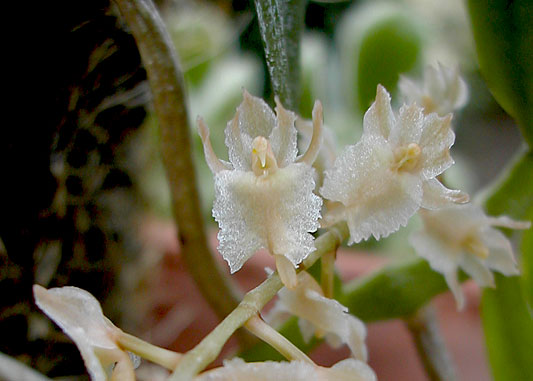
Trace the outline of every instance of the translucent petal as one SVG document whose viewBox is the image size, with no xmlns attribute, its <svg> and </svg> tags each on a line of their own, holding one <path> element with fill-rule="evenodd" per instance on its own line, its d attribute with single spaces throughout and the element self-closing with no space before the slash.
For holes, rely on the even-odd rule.
<svg viewBox="0 0 533 381">
<path fill-rule="evenodd" d="M 459 190 L 452 190 L 445 187 L 441 182 L 434 178 L 423 182 L 423 194 L 421 206 L 426 209 L 435 210 L 454 205 L 454 204 L 467 202 L 469 198 L 467 194 Z"/>
<path fill-rule="evenodd" d="M 458 279 L 456 270 L 452 272 L 448 272 L 443 274 L 448 286 L 455 298 L 457 305 L 457 309 L 462 310 L 465 305 L 465 297 Z"/>
<path fill-rule="evenodd" d="M 419 143 L 423 127 L 425 127 L 425 119 L 422 112 L 422 108 L 414 104 L 407 106 L 405 105 L 400 108 L 398 120 L 391 130 L 388 140 L 391 145 L 398 146 L 408 145 L 410 143 Z"/>
<path fill-rule="evenodd" d="M 252 96 L 245 89 L 243 92 L 243 101 L 239 106 L 233 120 L 228 123 L 225 131 L 226 139 L 225 141 L 228 148 L 229 158 L 234 168 L 240 170 L 250 170 L 251 164 L 252 140 L 258 136 L 269 137 L 276 124 L 276 119 L 274 113 L 270 108 L 262 99 Z"/>
<path fill-rule="evenodd" d="M 295 161 L 297 154 L 297 131 L 295 127 L 295 123 L 297 116 L 292 112 L 285 109 L 276 97 L 276 106 L 277 122 L 271 133 L 268 137 L 279 166 L 284 167 Z"/>
<path fill-rule="evenodd" d="M 420 146 L 422 150 L 422 175 L 426 179 L 430 179 L 435 177 L 451 166 L 454 162 L 450 155 L 449 149 L 453 144 L 455 139 L 455 135 L 450 127 L 451 115 L 441 118 L 434 113 L 424 117 L 424 128 L 420 140 Z"/>
<path fill-rule="evenodd" d="M 322 296 L 320 288 L 314 279 L 306 272 L 301 272 L 298 276 L 299 284 L 294 290 L 283 288 L 279 293 L 279 301 L 287 311 L 312 324 L 316 330 L 335 336 L 336 342 L 347 344 L 355 357 L 366 361 L 367 352 L 364 340 L 366 336 L 366 330 L 363 323 L 353 316 L 349 314 L 347 308 L 343 306 L 335 300 Z"/>
<path fill-rule="evenodd" d="M 219 251 L 228 263 L 232 272 L 237 271 L 249 257 L 261 248 L 266 248 L 273 254 L 285 255 L 296 267 L 310 252 L 314 251 L 313 236 L 308 233 L 316 231 L 320 215 L 321 199 L 311 192 L 314 188 L 313 169 L 305 164 L 292 164 L 267 176 L 256 177 L 252 172 L 232 171 L 221 171 L 215 177 L 215 200 L 213 208 L 213 215 L 219 224 Z"/>
<path fill-rule="evenodd" d="M 474 279 L 477 284 L 482 287 L 494 287 L 494 278 L 492 273 L 484 262 L 484 261 L 474 256 L 469 253 L 464 253 L 461 258 L 459 264 L 462 269 Z"/>
<path fill-rule="evenodd" d="M 384 86 L 378 85 L 377 89 L 376 100 L 367 111 L 364 116 L 363 124 L 364 134 L 377 135 L 383 137 L 384 139 L 388 139 L 389 135 L 395 124 L 395 117 L 392 110 L 391 103 L 391 98 Z"/>
<path fill-rule="evenodd" d="M 519 271 L 514 258 L 511 244 L 505 235 L 501 232 L 492 228 L 488 228 L 481 232 L 480 236 L 482 241 L 489 250 L 489 256 L 484 260 L 487 266 L 492 269 L 498 271 L 507 276 L 518 275 Z"/>
<path fill-rule="evenodd" d="M 38 285 L 34 285 L 33 290 L 37 306 L 47 314 L 76 344 L 81 354 L 88 371 L 93 381 L 106 380 L 106 373 L 99 359 L 95 353 L 95 349 L 104 352 L 121 351 L 111 337 L 116 327 L 109 322 L 103 315 L 99 302 L 89 293 L 84 290 L 74 287 L 53 288 L 48 290 Z"/>
<path fill-rule="evenodd" d="M 366 239 L 373 235 L 377 238 L 384 237 L 406 225 L 409 219 L 419 208 L 422 198 L 422 181 L 418 176 L 407 173 L 399 173 L 390 169 L 393 155 L 387 144 L 382 138 L 373 136 L 367 136 L 354 146 L 350 146 L 337 158 L 333 169 L 327 171 L 321 193 L 327 199 L 340 202 L 346 206 L 343 215 L 350 229 L 350 235 L 349 244 Z"/>
<path fill-rule="evenodd" d="M 418 231 L 411 234 L 409 238 L 409 242 L 416 250 L 417 254 L 428 261 L 432 269 L 443 274 L 455 272 L 458 265 L 459 257 L 461 254 L 461 250 L 453 250 L 446 246 L 446 242 L 442 242 L 439 237 L 435 237 L 422 231 Z"/>
</svg>

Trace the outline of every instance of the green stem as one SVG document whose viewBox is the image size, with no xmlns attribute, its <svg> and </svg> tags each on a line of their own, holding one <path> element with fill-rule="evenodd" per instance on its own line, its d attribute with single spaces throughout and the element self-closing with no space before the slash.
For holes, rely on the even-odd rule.
<svg viewBox="0 0 533 381">
<path fill-rule="evenodd" d="M 152 362 L 162 366 L 169 370 L 173 370 L 182 356 L 180 353 L 175 352 L 155 346 L 134 336 L 121 331 L 117 337 L 117 342 L 122 348 L 135 354 Z"/>
<path fill-rule="evenodd" d="M 161 134 L 162 154 L 171 191 L 174 217 L 178 226 L 178 237 L 182 254 L 193 277 L 202 293 L 219 317 L 227 316 L 236 306 L 240 297 L 227 278 L 219 269 L 207 245 L 196 182 L 196 178 L 192 156 L 191 139 L 188 124 L 187 108 L 184 91 L 183 76 L 179 67 L 177 55 L 163 22 L 151 0 L 115 0 L 136 41 L 146 70 L 153 97 L 154 108 L 158 117 Z"/>
<path fill-rule="evenodd" d="M 452 381 L 457 379 L 451 359 L 439 330 L 438 323 L 436 318 L 435 307 L 428 305 L 419 310 L 413 315 L 405 319 L 408 328 L 414 340 L 417 351 L 421 359 L 429 379 L 433 381 Z"/>
<path fill-rule="evenodd" d="M 314 362 L 303 352 L 277 331 L 265 322 L 257 315 L 255 315 L 246 322 L 244 326 L 252 333 L 259 338 L 270 345 L 286 358 L 291 361 L 294 360 L 304 361 L 314 365 Z"/>
<path fill-rule="evenodd" d="M 337 252 L 333 251 L 324 254 L 321 259 L 321 284 L 323 292 L 325 297 L 330 298 L 334 298 L 334 280 L 335 270 L 334 266 L 336 254 Z"/>
<path fill-rule="evenodd" d="M 247 293 L 237 308 L 233 311 L 193 349 L 186 353 L 180 361 L 168 381 L 190 380 L 216 359 L 225 343 L 236 330 L 241 327 L 252 317 L 259 313 L 264 306 L 276 295 L 283 285 L 278 274 L 274 273 L 254 289 Z M 299 267 L 299 271 L 310 268 L 324 253 L 334 251 L 349 234 L 346 224 L 340 224 L 335 226 L 315 240 L 316 250 L 309 255 Z"/>
<path fill-rule="evenodd" d="M 274 92 L 288 109 L 297 110 L 299 95 L 300 69 L 300 42 L 303 26 L 306 0 L 254 0 L 261 34 L 264 46 L 266 62 L 268 67 Z"/>
</svg>

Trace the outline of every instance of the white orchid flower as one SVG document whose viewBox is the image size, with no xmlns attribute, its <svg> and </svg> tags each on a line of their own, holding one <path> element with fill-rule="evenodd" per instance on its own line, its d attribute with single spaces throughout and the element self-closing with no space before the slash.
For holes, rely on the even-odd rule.
<svg viewBox="0 0 533 381">
<path fill-rule="evenodd" d="M 450 207 L 435 211 L 420 211 L 424 224 L 423 229 L 410 235 L 410 242 L 420 256 L 426 259 L 434 270 L 442 273 L 456 300 L 459 309 L 463 308 L 465 301 L 457 276 L 457 272 L 460 267 L 473 278 L 480 287 L 494 287 L 494 278 L 491 270 L 498 271 L 507 276 L 515 275 L 519 273 L 513 254 L 511 243 L 499 230 L 493 228 L 494 226 L 515 229 L 526 229 L 531 226 L 530 222 L 524 222 L 514 221 L 504 216 L 494 218 L 486 215 L 480 206 L 470 204 Z"/>
<path fill-rule="evenodd" d="M 128 380 L 135 380 L 134 369 L 134 363 L 130 360 L 130 355 L 120 348 L 117 343 L 116 338 L 120 330 L 109 321 L 103 314 L 100 304 L 91 294 L 84 290 L 76 287 L 69 287 L 53 288 L 48 290 L 38 285 L 33 285 L 33 291 L 37 306 L 69 336 L 77 346 L 80 352 L 90 376 L 93 381 L 106 381 L 114 363 L 113 379 Z"/>
<path fill-rule="evenodd" d="M 406 225 L 410 217 L 417 212 L 419 208 L 436 209 L 450 204 L 468 202 L 468 195 L 460 191 L 447 189 L 435 178 L 454 163 L 448 150 L 454 142 L 455 136 L 450 127 L 451 115 L 442 118 L 434 114 L 424 115 L 423 110 L 415 104 L 402 106 L 396 116 L 392 109 L 390 96 L 383 86 L 378 85 L 376 99 L 364 117 L 364 130 L 361 139 L 357 144 L 346 147 L 336 160 L 333 168 L 327 171 L 323 186 L 320 191 L 323 197 L 336 203 L 336 207 L 330 207 L 322 223 L 326 226 L 341 220 L 346 220 L 350 231 L 349 244 L 367 239 L 372 235 L 377 239 L 384 237 Z"/>
<path fill-rule="evenodd" d="M 218 368 L 208 371 L 194 379 L 198 381 L 263 381 L 280 380 L 303 381 L 376 381 L 377 377 L 371 368 L 364 362 L 354 359 L 347 359 L 341 361 L 329 368 L 318 366 L 302 361 L 280 362 L 275 362 L 269 361 L 265 362 L 247 363 L 240 359 L 236 358 L 229 361 L 225 361 L 223 367 Z"/>
<path fill-rule="evenodd" d="M 295 114 L 283 108 L 276 98 L 276 116 L 264 101 L 243 91 L 243 101 L 238 108 L 234 118 L 229 122 L 225 131 L 230 163 L 219 160 L 211 147 L 208 128 L 199 117 L 197 126 L 204 145 L 205 157 L 215 177 L 215 199 L 212 213 L 219 225 L 219 251 L 228 263 L 232 273 L 240 269 L 246 260 L 261 248 L 266 248 L 276 258 L 276 266 L 285 286 L 294 287 L 296 280 L 295 267 L 315 249 L 311 232 L 317 231 L 322 200 L 312 192 L 315 186 L 314 171 L 311 166 L 317 155 L 321 145 L 322 105 L 316 101 L 313 113 L 313 138 L 306 153 L 297 158 Z"/>
<path fill-rule="evenodd" d="M 283 315 L 296 315 L 299 319 L 299 326 L 304 340 L 308 342 L 313 336 L 323 336 L 332 347 L 338 347 L 343 344 L 347 344 L 355 358 L 363 361 L 367 361 L 367 351 L 365 343 L 366 329 L 364 325 L 359 319 L 348 313 L 348 309 L 335 300 L 325 297 L 320 286 L 311 275 L 303 271 L 298 274 L 298 286 L 292 290 L 284 288 L 278 293 L 279 299 L 267 318 L 272 324 L 279 323 Z"/>
<path fill-rule="evenodd" d="M 438 67 L 428 66 L 424 72 L 423 83 L 418 83 L 404 76 L 401 76 L 398 85 L 399 91 L 407 103 L 411 103 L 415 102 L 424 108 L 424 113 L 428 114 L 434 112 L 441 116 L 445 115 L 461 108 L 467 103 L 468 97 L 468 88 L 465 81 L 462 78 L 457 67 L 453 69 L 448 68 L 439 63 Z"/>
</svg>

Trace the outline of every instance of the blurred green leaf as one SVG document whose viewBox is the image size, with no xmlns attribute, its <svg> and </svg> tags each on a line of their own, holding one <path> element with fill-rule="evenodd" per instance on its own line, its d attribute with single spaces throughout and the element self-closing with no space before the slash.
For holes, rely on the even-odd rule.
<svg viewBox="0 0 533 381">
<path fill-rule="evenodd" d="M 427 262 L 422 259 L 416 259 L 405 263 L 387 266 L 368 276 L 361 278 L 346 286 L 343 294 L 339 300 L 343 305 L 347 306 L 352 314 L 365 321 L 374 321 L 410 316 L 435 296 L 449 289 L 442 275 L 432 270 Z"/>
<path fill-rule="evenodd" d="M 364 114 L 375 98 L 377 84 L 381 84 L 386 87 L 388 91 L 394 95 L 400 74 L 408 72 L 419 67 L 422 56 L 421 52 L 423 43 L 422 34 L 423 29 L 417 19 L 398 4 L 379 2 L 366 2 L 353 8 L 344 18 L 338 29 L 338 37 L 341 57 L 344 92 L 347 99 L 349 107 L 353 107 L 360 115 Z"/>
<path fill-rule="evenodd" d="M 496 288 L 484 290 L 482 304 L 482 313 L 485 336 L 489 357 L 493 372 L 493 376 L 496 381 L 505 380 L 524 380 L 533 379 L 533 362 L 531 358 L 533 351 L 533 316 L 531 312 L 533 287 L 532 277 L 533 255 L 533 230 L 529 229 L 523 234 L 521 263 L 522 276 L 506 278 L 496 273 Z M 506 214 L 516 219 L 533 220 L 533 150 L 523 155 L 513 166 L 506 179 L 495 188 L 492 195 L 486 202 L 487 210 L 490 215 Z"/>
<path fill-rule="evenodd" d="M 533 142 L 533 0 L 469 0 L 468 5 L 480 68 L 491 91 L 498 102 L 507 112 L 517 120 L 525 138 L 531 146 Z"/>
<path fill-rule="evenodd" d="M 367 30 L 361 44 L 358 62 L 356 86 L 358 93 L 358 105 L 361 113 L 365 113 L 375 98 L 377 85 L 382 84 L 391 92 L 395 91 L 400 74 L 407 72 L 414 68 L 418 61 L 421 48 L 421 39 L 411 20 L 403 15 L 397 15 L 379 21 Z"/>
</svg>

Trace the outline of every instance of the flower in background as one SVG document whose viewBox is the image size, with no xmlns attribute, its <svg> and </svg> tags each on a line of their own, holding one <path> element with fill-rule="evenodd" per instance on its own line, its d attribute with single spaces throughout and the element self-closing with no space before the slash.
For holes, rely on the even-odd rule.
<svg viewBox="0 0 533 381">
<path fill-rule="evenodd" d="M 298 286 L 292 290 L 284 288 L 278 293 L 279 298 L 275 306 L 269 314 L 268 319 L 273 325 L 277 324 L 283 315 L 290 314 L 299 317 L 299 325 L 303 338 L 307 342 L 314 336 L 325 336 L 326 341 L 333 347 L 338 347 L 343 344 L 347 344 L 355 358 L 363 361 L 367 361 L 367 351 L 365 343 L 366 329 L 364 325 L 359 319 L 348 313 L 348 309 L 335 300 L 324 297 L 320 286 L 311 275 L 303 271 L 298 274 Z"/>
<path fill-rule="evenodd" d="M 343 360 L 328 368 L 301 361 L 281 362 L 275 362 L 269 361 L 265 362 L 247 363 L 240 359 L 235 358 L 229 361 L 225 361 L 223 366 L 206 372 L 195 378 L 196 381 L 247 381 L 251 380 L 258 381 L 283 380 L 302 381 L 376 381 L 377 377 L 371 368 L 364 362 L 354 359 L 349 359 Z"/>
<path fill-rule="evenodd" d="M 390 96 L 383 86 L 378 85 L 376 99 L 364 116 L 364 130 L 361 139 L 357 144 L 348 146 L 337 158 L 332 169 L 327 170 L 323 186 L 320 191 L 323 197 L 335 203 L 331 205 L 322 223 L 327 226 L 341 220 L 346 220 L 350 231 L 349 244 L 367 239 L 372 235 L 377 239 L 384 237 L 406 225 L 410 217 L 421 208 L 436 209 L 450 204 L 468 202 L 468 195 L 458 190 L 451 190 L 443 186 L 436 177 L 453 164 L 449 151 L 456 137 L 450 127 L 451 115 L 442 118 L 435 114 L 424 115 L 423 109 L 414 104 L 401 107 L 397 116 L 392 110 Z"/>
<path fill-rule="evenodd" d="M 91 294 L 84 290 L 76 287 L 69 287 L 53 288 L 48 290 L 38 285 L 34 285 L 33 292 L 37 306 L 52 320 L 73 340 L 80 352 L 86 367 L 93 381 L 105 381 L 114 363 L 113 377 L 123 380 L 135 380 L 134 367 L 139 364 L 135 364 L 130 360 L 130 355 L 121 349 L 116 342 L 116 337 L 120 330 L 109 321 L 103 314 L 100 304 Z M 134 363 L 139 359 L 134 358 Z"/>
<path fill-rule="evenodd" d="M 423 83 L 418 83 L 404 76 L 401 76 L 398 85 L 400 92 L 408 104 L 414 102 L 423 107 L 425 114 L 436 112 L 439 116 L 443 116 L 461 108 L 467 103 L 468 97 L 468 89 L 465 81 L 461 78 L 458 67 L 451 69 L 446 67 L 439 63 L 438 67 L 428 66 L 424 72 Z"/>
<path fill-rule="evenodd" d="M 498 271 L 507 276 L 518 275 L 518 271 L 510 242 L 499 230 L 493 228 L 494 226 L 515 229 L 526 229 L 531 226 L 530 222 L 524 222 L 514 221 L 507 217 L 490 217 L 485 214 L 480 206 L 472 204 L 454 206 L 436 211 L 420 211 L 424 224 L 423 229 L 410 235 L 410 242 L 420 256 L 426 259 L 434 270 L 442 273 L 457 302 L 458 308 L 462 309 L 465 303 L 464 298 L 457 276 L 459 267 L 474 279 L 479 286 L 486 287 L 494 287 L 494 278 L 491 270 Z"/>
<path fill-rule="evenodd" d="M 206 160 L 215 178 L 215 199 L 212 213 L 221 228 L 218 235 L 220 252 L 229 265 L 232 273 L 240 269 L 246 260 L 261 248 L 266 248 L 276 258 L 276 266 L 285 286 L 295 287 L 296 278 L 295 267 L 315 249 L 311 232 L 317 231 L 322 200 L 313 193 L 315 185 L 313 163 L 321 146 L 322 106 L 317 101 L 313 110 L 313 135 L 308 150 L 297 158 L 297 134 L 294 124 L 297 116 L 284 108 L 276 98 L 276 116 L 264 101 L 243 91 L 243 101 L 238 108 L 234 118 L 229 122 L 225 131 L 230 163 L 219 160 L 213 151 L 209 138 L 209 131 L 202 120 L 198 119 L 199 132 L 203 142 Z"/>
</svg>

